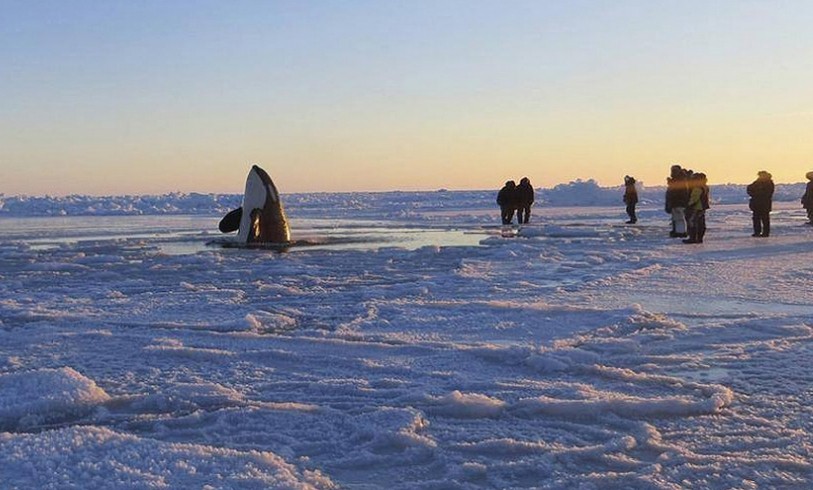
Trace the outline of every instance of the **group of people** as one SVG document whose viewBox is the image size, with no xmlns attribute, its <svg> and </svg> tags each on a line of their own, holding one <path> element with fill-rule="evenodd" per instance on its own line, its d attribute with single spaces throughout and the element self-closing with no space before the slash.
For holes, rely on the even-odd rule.
<svg viewBox="0 0 813 490">
<path fill-rule="evenodd" d="M 770 213 L 772 206 L 772 199 L 775 187 L 772 178 L 771 174 L 763 170 L 758 173 L 758 178 L 747 187 L 747 192 L 750 197 L 749 206 L 753 214 L 753 226 L 754 232 L 752 236 L 757 237 L 766 237 L 770 235 Z M 813 225 L 813 171 L 807 172 L 805 176 L 808 180 L 804 193 L 801 198 L 801 203 L 806 212 L 808 220 L 806 225 Z"/>
<path fill-rule="evenodd" d="M 679 165 L 672 165 L 667 182 L 665 201 L 665 212 L 670 215 L 671 223 L 670 237 L 680 237 L 685 244 L 702 243 L 706 232 L 705 212 L 710 206 L 710 196 L 706 174 L 683 168 Z M 747 186 L 746 191 L 750 198 L 749 207 L 752 212 L 753 230 L 753 237 L 770 237 L 770 214 L 775 186 L 770 173 L 763 170 L 758 172 L 756 180 Z M 528 178 L 523 176 L 518 186 L 513 180 L 507 181 L 496 197 L 501 210 L 501 218 L 504 225 L 512 224 L 514 213 L 517 212 L 518 224 L 528 223 L 534 198 L 534 190 Z M 637 224 L 636 208 L 638 201 L 638 197 L 635 178 L 627 174 L 624 178 L 624 192 L 623 199 L 629 219 L 626 224 Z M 813 225 L 813 170 L 805 175 L 808 181 L 801 203 L 807 213 L 808 225 Z"/>
<path fill-rule="evenodd" d="M 518 224 L 528 224 L 531 212 L 531 207 L 534 202 L 534 190 L 528 177 L 523 177 L 518 185 L 512 180 L 507 181 L 503 187 L 498 193 L 497 198 L 497 203 L 501 210 L 501 219 L 503 225 L 509 225 L 513 223 L 514 212 L 517 212 L 517 220 Z"/>
<path fill-rule="evenodd" d="M 670 215 L 671 221 L 670 237 L 681 237 L 686 244 L 702 243 L 706 230 L 705 212 L 709 207 L 709 190 L 705 173 L 684 169 L 679 165 L 673 165 L 667 178 L 667 187 L 665 199 L 665 212 Z M 625 191 L 623 197 L 629 219 L 626 224 L 637 224 L 636 208 L 638 197 L 635 178 L 628 175 L 624 177 Z"/>
<path fill-rule="evenodd" d="M 670 237 L 679 237 L 684 238 L 683 243 L 689 244 L 702 243 L 706 232 L 705 212 L 710 206 L 709 190 L 706 174 L 683 168 L 679 165 L 673 165 L 670 170 L 670 175 L 667 179 L 667 187 L 665 199 L 665 212 L 671 216 L 671 226 Z"/>
<path fill-rule="evenodd" d="M 668 179 L 665 201 L 665 212 L 670 214 L 672 227 L 670 237 L 684 237 L 683 244 L 702 243 L 706 231 L 705 212 L 710 206 L 709 191 L 706 174 L 683 168 L 679 165 L 672 165 Z M 749 196 L 749 207 L 752 212 L 753 237 L 770 237 L 770 215 L 775 187 L 770 173 L 763 170 L 758 172 L 756 180 L 747 186 L 746 191 Z M 627 206 L 628 224 L 636 223 L 635 206 L 638 200 L 634 177 L 624 176 L 625 190 L 623 199 Z M 801 199 L 802 206 L 806 209 L 809 225 L 813 225 L 813 172 L 809 172 L 805 175 L 808 180 L 805 192 Z"/>
</svg>

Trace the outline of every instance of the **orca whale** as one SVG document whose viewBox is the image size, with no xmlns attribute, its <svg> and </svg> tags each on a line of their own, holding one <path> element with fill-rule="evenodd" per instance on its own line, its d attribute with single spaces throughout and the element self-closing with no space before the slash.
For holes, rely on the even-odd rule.
<svg viewBox="0 0 813 490">
<path fill-rule="evenodd" d="M 278 192 L 273 182 L 267 173 L 257 165 L 253 165 L 248 173 L 241 207 L 231 211 L 221 220 L 218 227 L 221 232 L 226 233 L 238 230 L 237 243 L 246 245 L 259 244 L 284 244 L 290 242 L 290 232 L 286 215 Z"/>
</svg>

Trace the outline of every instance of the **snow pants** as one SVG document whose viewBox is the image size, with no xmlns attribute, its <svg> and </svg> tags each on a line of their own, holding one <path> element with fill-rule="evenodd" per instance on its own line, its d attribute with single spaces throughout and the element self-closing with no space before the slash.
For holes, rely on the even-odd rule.
<svg viewBox="0 0 813 490">
<path fill-rule="evenodd" d="M 766 237 L 770 235 L 770 211 L 765 209 L 758 209 L 753 211 L 753 218 L 752 216 L 754 235 L 757 236 L 764 236 Z"/>
<path fill-rule="evenodd" d="M 517 209 L 518 224 L 528 224 L 531 212 L 531 205 L 520 205 Z"/>
<path fill-rule="evenodd" d="M 636 204 L 638 203 L 629 203 L 626 207 L 626 213 L 627 213 L 629 217 L 629 221 L 633 222 L 633 223 L 637 222 L 636 209 Z"/>
<path fill-rule="evenodd" d="M 674 227 L 674 233 L 681 235 L 685 235 L 687 232 L 685 214 L 685 208 L 681 207 L 676 207 L 671 209 L 671 216 Z"/>
<path fill-rule="evenodd" d="M 690 240 L 697 243 L 702 243 L 706 230 L 705 210 L 701 209 L 698 209 L 689 211 L 687 224 L 689 241 Z"/>
</svg>

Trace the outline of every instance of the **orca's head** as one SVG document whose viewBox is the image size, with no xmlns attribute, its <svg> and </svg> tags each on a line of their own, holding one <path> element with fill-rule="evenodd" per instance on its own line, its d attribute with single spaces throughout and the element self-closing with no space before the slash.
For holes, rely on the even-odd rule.
<svg viewBox="0 0 813 490">
<path fill-rule="evenodd" d="M 273 182 L 267 172 L 263 169 L 256 165 L 253 165 L 249 173 L 254 173 L 258 179 L 262 182 L 262 184 L 265 188 L 268 197 L 272 202 L 279 203 L 280 199 L 279 194 Z"/>
<path fill-rule="evenodd" d="M 290 240 L 290 232 L 281 199 L 276 187 L 267 172 L 256 165 L 252 165 L 247 178 L 245 192 L 243 198 L 242 213 L 238 236 L 238 240 L 245 243 L 264 242 L 282 243 Z"/>
</svg>

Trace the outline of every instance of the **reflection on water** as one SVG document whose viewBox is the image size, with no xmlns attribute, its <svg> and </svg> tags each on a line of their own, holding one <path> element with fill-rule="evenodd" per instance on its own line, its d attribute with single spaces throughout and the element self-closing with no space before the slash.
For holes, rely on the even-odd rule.
<svg viewBox="0 0 813 490">
<path fill-rule="evenodd" d="M 224 243 L 234 238 L 235 234 L 223 235 L 216 230 L 219 217 L 201 216 L 101 216 L 91 217 L 1 218 L 0 223 L 4 231 L 0 242 L 22 242 L 36 250 L 45 250 L 80 244 L 129 243 L 136 241 L 169 255 L 187 255 L 207 250 L 224 249 Z M 427 246 L 477 246 L 487 233 L 480 229 L 469 229 L 406 227 L 402 224 L 353 220 L 300 219 L 291 221 L 294 244 L 285 251 L 293 252 L 311 250 L 371 250 L 387 247 L 395 247 L 412 250 Z"/>
<path fill-rule="evenodd" d="M 384 224 L 377 226 L 371 226 L 370 222 L 349 221 L 328 223 L 322 220 L 303 220 L 302 227 L 295 237 L 295 242 L 290 251 L 330 249 L 334 250 L 367 249 L 375 249 L 385 247 L 396 247 L 412 250 L 427 246 L 476 246 L 485 237 L 484 233 L 471 234 L 459 229 L 437 228 L 405 228 L 401 226 L 388 226 Z"/>
</svg>

